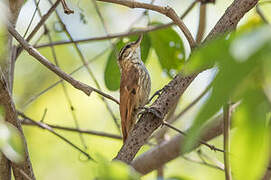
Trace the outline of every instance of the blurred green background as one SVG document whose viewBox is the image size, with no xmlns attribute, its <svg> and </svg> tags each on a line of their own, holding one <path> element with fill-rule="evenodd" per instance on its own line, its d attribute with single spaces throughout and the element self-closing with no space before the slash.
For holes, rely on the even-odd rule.
<svg viewBox="0 0 271 180">
<path fill-rule="evenodd" d="M 59 80 L 57 76 L 27 54 L 23 52 L 16 63 L 14 85 L 14 97 L 17 109 L 24 112 L 28 116 L 37 121 L 41 120 L 45 110 L 47 110 L 44 120 L 45 123 L 70 127 L 76 127 L 70 109 L 70 107 L 60 84 L 53 88 L 36 99 L 31 104 L 26 104 L 32 97 Z M 27 140 L 29 151 L 35 174 L 38 180 L 64 179 L 69 180 L 83 180 L 94 179 L 101 170 L 100 164 L 90 161 L 86 161 L 84 156 L 59 138 L 47 131 L 33 126 L 24 126 L 24 132 Z M 80 129 L 106 132 L 120 135 L 105 105 L 94 91 L 88 98 L 88 96 L 65 83 L 74 108 Z M 67 28 L 75 39 L 81 39 L 106 35 L 105 31 L 91 0 L 68 0 L 68 6 L 76 12 L 70 15 L 64 14 L 60 4 L 57 9 Z M 124 32 L 128 29 L 132 22 L 136 21 L 133 27 L 140 28 L 145 27 L 149 21 L 147 15 L 139 21 L 135 20 L 141 16 L 144 10 L 126 8 L 121 6 L 98 2 L 99 8 L 104 18 L 109 34 Z M 78 44 L 86 60 L 91 60 L 89 66 L 104 92 L 108 93 L 118 99 L 119 91 L 111 91 L 105 86 L 104 74 L 111 47 L 109 40 Z M 211 180 L 224 179 L 224 172 L 214 168 L 191 162 L 180 157 L 166 164 L 164 169 L 165 177 L 180 176 L 187 179 L 204 180 Z M 82 134 L 87 146 L 86 151 L 95 159 L 101 159 L 109 161 L 114 158 L 122 145 L 122 141 L 103 137 Z M 189 87 L 179 102 L 176 112 L 177 114 L 202 92 L 214 77 L 215 70 L 208 70 L 201 74 Z M 166 85 L 171 79 L 161 67 L 154 49 L 151 47 L 146 63 L 152 79 L 152 93 Z M 55 47 L 59 64 L 62 70 L 69 73 L 82 65 L 78 55 L 73 45 L 69 44 Z M 223 0 L 207 6 L 207 23 L 206 32 L 208 33 L 232 1 Z M 34 0 L 27 0 L 20 13 L 16 29 L 23 35 L 35 10 Z M 54 41 L 63 40 L 68 40 L 59 23 L 54 12 L 46 23 Z M 183 130 L 188 128 L 200 107 L 204 101 L 205 97 L 174 125 Z M 199 13 L 199 6 L 198 3 L 183 21 L 195 36 L 196 33 Z M 157 0 L 154 4 L 163 5 L 171 5 L 180 15 L 191 4 L 192 0 L 178 1 L 169 1 Z M 72 76 L 80 81 L 95 87 L 95 83 L 84 67 Z M 80 147 L 84 149 L 78 133 L 55 130 Z M 150 12 L 149 17 L 153 22 L 168 23 L 169 19 L 156 13 Z M 204 153 L 223 162 L 223 154 L 211 151 L 205 147 L 199 147 Z M 259 18 L 253 9 L 241 20 L 240 25 Z M 175 27 L 173 29 L 179 34 L 183 41 L 187 59 L 190 51 L 186 40 L 180 30 Z M 53 58 L 50 47 L 39 49 L 40 53 L 53 62 Z M 118 106 L 114 102 L 108 101 L 110 107 L 120 123 Z M 209 143 L 223 149 L 222 137 L 218 137 Z M 39 5 L 44 15 L 50 6 L 48 2 L 42 0 Z M 157 179 L 155 171 L 141 178 L 145 180 Z M 31 41 L 33 45 L 43 32 L 43 27 Z M 34 25 L 40 21 L 37 13 L 29 32 L 33 29 Z M 48 43 L 48 39 L 44 34 L 38 44 Z M 192 158 L 198 159 L 198 155 L 194 152 L 185 155 Z M 263 7 L 263 12 L 270 12 L 271 5 Z M 145 145 L 138 154 L 148 150 L 151 146 Z M 173 136 L 177 133 L 170 130 L 168 135 Z M 104 53 L 97 58 L 91 59 L 101 52 Z M 270 19 L 270 13 L 265 13 Z"/>
</svg>

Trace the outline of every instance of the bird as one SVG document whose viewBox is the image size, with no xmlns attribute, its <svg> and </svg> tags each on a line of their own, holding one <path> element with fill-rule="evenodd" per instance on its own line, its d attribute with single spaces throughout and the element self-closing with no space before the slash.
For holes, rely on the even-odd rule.
<svg viewBox="0 0 271 180">
<path fill-rule="evenodd" d="M 143 38 L 142 33 L 137 40 L 129 43 L 124 46 L 119 53 L 118 58 L 118 63 L 120 70 L 121 74 L 120 87 L 120 103 L 119 107 L 120 111 L 121 123 L 123 139 L 124 144 L 137 119 L 137 116 L 141 109 L 147 104 L 151 88 L 151 79 L 149 73 L 142 60 L 141 61 L 141 56 L 140 45 Z"/>
</svg>

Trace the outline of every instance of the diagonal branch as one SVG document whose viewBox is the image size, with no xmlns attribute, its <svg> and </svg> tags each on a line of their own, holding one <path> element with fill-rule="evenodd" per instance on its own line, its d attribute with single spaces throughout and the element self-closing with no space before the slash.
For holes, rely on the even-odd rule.
<svg viewBox="0 0 271 180">
<path fill-rule="evenodd" d="M 170 26 L 174 25 L 174 22 L 173 22 L 165 24 L 153 26 L 149 26 L 145 28 L 138 30 L 130 31 L 122 33 L 110 34 L 104 36 L 89 38 L 82 39 L 71 41 L 58 41 L 51 43 L 46 43 L 35 46 L 34 47 L 38 49 L 38 48 L 42 48 L 50 46 L 55 46 L 68 44 L 75 43 L 85 43 L 95 41 L 99 41 L 117 38 L 120 38 L 135 35 L 139 35 L 145 33 L 154 31 L 170 27 Z M 188 14 L 198 1 L 196 0 L 187 8 L 187 10 L 181 15 L 180 19 L 182 19 Z"/>
<path fill-rule="evenodd" d="M 71 113 L 73 120 L 77 129 L 79 129 L 79 125 L 78 121 L 71 98 L 70 97 L 66 86 L 64 82 L 61 83 L 64 94 L 66 99 L 68 103 L 70 108 L 69 109 Z M 59 64 L 55 48 L 56 47 L 52 46 L 50 48 L 52 53 L 55 64 L 56 65 L 59 67 L 60 67 Z M 85 149 L 87 149 L 87 146 L 83 137 L 81 133 L 79 133 L 79 137 L 81 141 L 81 142 Z M 37 0 L 34 0 L 37 8 L 38 10 L 39 16 L 42 17 L 42 14 L 40 9 L 39 9 Z M 52 43 L 52 38 L 50 33 L 48 30 L 47 36 L 50 43 Z M 44 25 L 44 29 L 47 30 L 48 28 L 45 23 Z M 45 114 L 44 115 L 45 117 Z"/>
<path fill-rule="evenodd" d="M 53 129 L 57 129 L 72 132 L 86 134 L 93 135 L 97 136 L 110 138 L 120 140 L 122 140 L 122 137 L 118 135 L 102 132 L 90 130 L 86 130 L 74 128 L 62 126 L 54 125 L 46 123 L 44 123 L 40 121 L 39 124 L 32 122 L 34 121 L 29 121 L 28 119 L 23 117 L 23 119 L 20 119 L 23 125 L 34 126 L 38 126 L 40 125 L 49 127 Z M 20 111 L 19 115 L 24 113 L 22 113 Z"/>
<path fill-rule="evenodd" d="M 205 142 L 206 141 L 199 140 L 199 142 L 198 140 L 199 144 L 205 145 L 206 147 L 210 148 L 210 150 L 218 151 L 220 152 L 224 152 L 224 150 L 218 148 L 213 145 L 211 145 Z M 164 125 L 176 131 L 184 136 L 188 135 L 187 134 L 187 133 L 182 131 L 177 128 L 166 122 L 163 122 L 162 125 Z"/>
<path fill-rule="evenodd" d="M 75 88 L 82 91 L 87 95 L 89 96 L 90 95 L 92 91 L 94 91 L 99 94 L 106 98 L 111 100 L 118 104 L 119 104 L 118 100 L 117 100 L 113 97 L 97 89 L 87 85 L 79 81 L 78 81 L 69 75 L 53 64 L 49 61 L 43 56 L 34 48 L 21 37 L 21 36 L 15 29 L 12 25 L 8 24 L 8 30 L 11 35 L 18 41 L 27 52 L 42 64 L 52 71 L 60 77 L 69 83 Z"/>
<path fill-rule="evenodd" d="M 99 91 L 101 91 L 101 87 L 95 75 L 91 69 L 87 64 L 87 61 L 80 48 L 79 49 L 79 45 L 77 43 L 73 43 L 74 47 L 76 51 L 79 56 L 80 59 L 87 71 L 90 76 L 94 82 L 95 85 Z M 111 116 L 118 131 L 120 132 L 120 127 L 116 117 L 113 112 L 106 99 L 103 98 L 105 97 L 99 96 L 100 98 L 104 103 L 106 107 L 106 108 Z M 74 39 L 71 33 L 66 26 L 59 13 L 57 12 L 59 11 L 55 11 L 58 21 L 60 22 L 63 27 L 63 29 L 65 33 L 69 39 L 69 40 L 73 42 L 74 40 Z M 52 1 L 50 0 L 47 1 L 51 4 L 52 4 Z"/>
<path fill-rule="evenodd" d="M 169 140 L 159 146 L 153 148 L 139 156 L 130 164 L 140 173 L 144 175 L 148 173 L 166 163 L 184 154 L 182 153 L 185 153 L 181 151 L 182 146 L 185 140 L 185 136 L 181 135 L 176 135 L 176 136 Z M 213 120 L 216 123 L 212 124 L 208 124 L 205 128 L 203 135 L 202 135 L 200 140 L 202 141 L 206 141 L 206 142 L 222 134 L 223 132 L 223 116 L 219 116 Z M 197 148 L 200 144 L 201 143 L 197 143 L 194 147 L 193 149 Z"/>
<path fill-rule="evenodd" d="M 18 170 L 18 168 L 22 169 L 27 175 L 33 179 L 35 179 L 31 164 L 30 159 L 28 152 L 26 140 L 24 136 L 23 131 L 21 125 L 18 121 L 14 103 L 10 92 L 7 85 L 8 85 L 6 80 L 1 71 L 0 73 L 0 105 L 4 107 L 5 111 L 5 121 L 9 122 L 11 124 L 15 127 L 16 127 L 20 134 L 22 138 L 25 152 L 25 158 L 22 164 L 18 165 L 12 162 L 11 163 L 12 169 L 13 167 L 13 172 L 15 179 L 15 180 L 19 179 L 26 180 L 25 178 L 20 178 L 21 174 Z M 5 157 L 2 157 L 0 165 L 1 165 L 0 170 L 0 179 L 6 180 L 10 180 L 10 167 L 7 167 L 7 163 L 6 165 L 3 165 L 4 161 L 9 164 L 9 163 Z"/>
<path fill-rule="evenodd" d="M 45 22 L 50 16 L 54 11 L 60 2 L 62 0 L 57 0 L 47 12 L 40 20 L 38 24 L 37 24 L 29 35 L 26 39 L 27 42 L 29 42 L 34 36 L 42 26 Z M 23 49 L 23 47 L 18 47 L 17 52 L 15 59 L 19 56 Z"/>
<path fill-rule="evenodd" d="M 224 159 L 225 175 L 225 179 L 228 180 L 232 180 L 231 170 L 230 163 L 230 159 L 229 155 L 230 151 L 230 126 L 231 116 L 230 105 L 229 103 L 225 105 L 224 104 L 223 111 L 223 118 L 224 126 L 223 130 L 224 134 L 223 139 L 224 137 Z"/>
<path fill-rule="evenodd" d="M 86 156 L 88 159 L 93 160 L 93 159 L 90 155 L 74 144 L 69 140 L 63 136 L 56 132 L 49 126 L 43 123 L 35 121 L 28 117 L 24 114 L 18 111 L 18 115 L 19 115 L 28 121 L 29 121 L 33 124 L 34 124 L 39 127 L 43 129 L 47 130 L 61 139 L 77 150 Z"/>
<path fill-rule="evenodd" d="M 22 177 L 20 171 L 19 173 L 18 168 L 22 169 L 26 174 L 34 180 L 35 178 L 33 171 L 31 162 L 26 141 L 21 125 L 18 121 L 14 103 L 12 95 L 12 90 L 14 75 L 15 62 L 13 58 L 15 55 L 15 48 L 13 48 L 12 43 L 13 37 L 7 33 L 7 29 L 6 28 L 1 32 L 1 36 L 3 32 L 7 35 L 5 37 L 7 41 L 7 45 L 1 47 L 3 54 L 0 58 L 0 105 L 4 107 L 5 113 L 5 121 L 13 125 L 19 132 L 21 136 L 23 144 L 24 150 L 24 161 L 18 165 L 13 162 L 9 161 L 1 152 L 0 157 L 0 180 L 11 180 L 11 166 L 13 171 L 13 176 L 15 180 L 26 180 L 26 178 Z M 23 0 L 9 0 L 8 2 L 10 15 L 9 13 L 8 20 L 9 22 L 10 20 L 12 28 L 16 26 L 17 19 L 24 2 Z"/>
<path fill-rule="evenodd" d="M 118 0 L 99 0 L 99 1 L 112 3 L 121 5 L 126 6 L 132 8 L 140 8 L 152 10 L 162 14 L 170 18 L 180 29 L 184 34 L 188 41 L 191 48 L 192 49 L 194 49 L 196 47 L 196 43 L 192 35 L 186 26 L 176 13 L 172 8 L 168 6 L 164 7 L 151 4 L 138 2 L 136 1 Z"/>
<path fill-rule="evenodd" d="M 141 117 L 128 137 L 124 145 L 123 145 L 115 159 L 120 160 L 129 164 L 130 164 L 136 154 L 148 139 L 153 132 L 162 124 L 162 120 L 156 117 L 150 113 L 146 113 Z M 234 29 L 239 21 L 249 10 L 255 6 L 258 0 L 235 0 L 230 6 L 225 13 L 221 18 L 213 29 L 208 36 L 207 40 L 209 40 L 217 35 Z M 162 118 L 168 113 L 169 107 L 171 107 L 178 96 L 183 94 L 183 93 L 198 74 L 189 75 L 191 76 L 184 77 L 179 73 L 169 84 L 165 86 L 162 93 L 159 98 L 150 106 L 160 112 Z M 172 157 L 168 151 L 163 151 L 170 156 L 170 159 L 174 159 L 176 156 L 172 155 Z M 180 139 L 175 139 L 175 144 L 179 143 Z M 147 163 L 144 159 L 140 164 Z M 160 157 L 156 157 L 157 161 L 161 159 Z M 179 154 L 179 147 L 177 150 L 177 154 Z M 153 166 L 149 166 L 150 170 Z M 110 2 L 115 2 L 112 0 L 110 0 Z M 168 160 L 163 163 L 169 162 Z M 155 169 L 159 167 L 153 167 Z M 223 29 L 220 27 L 223 26 Z"/>
</svg>

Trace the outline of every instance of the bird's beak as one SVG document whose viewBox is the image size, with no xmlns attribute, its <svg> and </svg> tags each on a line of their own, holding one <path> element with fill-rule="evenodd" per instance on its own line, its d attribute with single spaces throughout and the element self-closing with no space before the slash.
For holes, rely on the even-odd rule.
<svg viewBox="0 0 271 180">
<path fill-rule="evenodd" d="M 141 34 L 137 40 L 135 42 L 135 46 L 138 47 L 139 47 L 141 42 L 143 38 L 143 34 Z"/>
</svg>

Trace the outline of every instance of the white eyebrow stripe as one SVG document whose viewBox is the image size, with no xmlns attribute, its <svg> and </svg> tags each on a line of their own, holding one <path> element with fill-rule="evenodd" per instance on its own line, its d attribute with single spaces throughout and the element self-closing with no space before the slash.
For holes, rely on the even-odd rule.
<svg viewBox="0 0 271 180">
<path fill-rule="evenodd" d="M 134 53 L 130 52 L 129 51 L 129 55 L 125 58 L 129 59 L 132 55 Z"/>
</svg>

